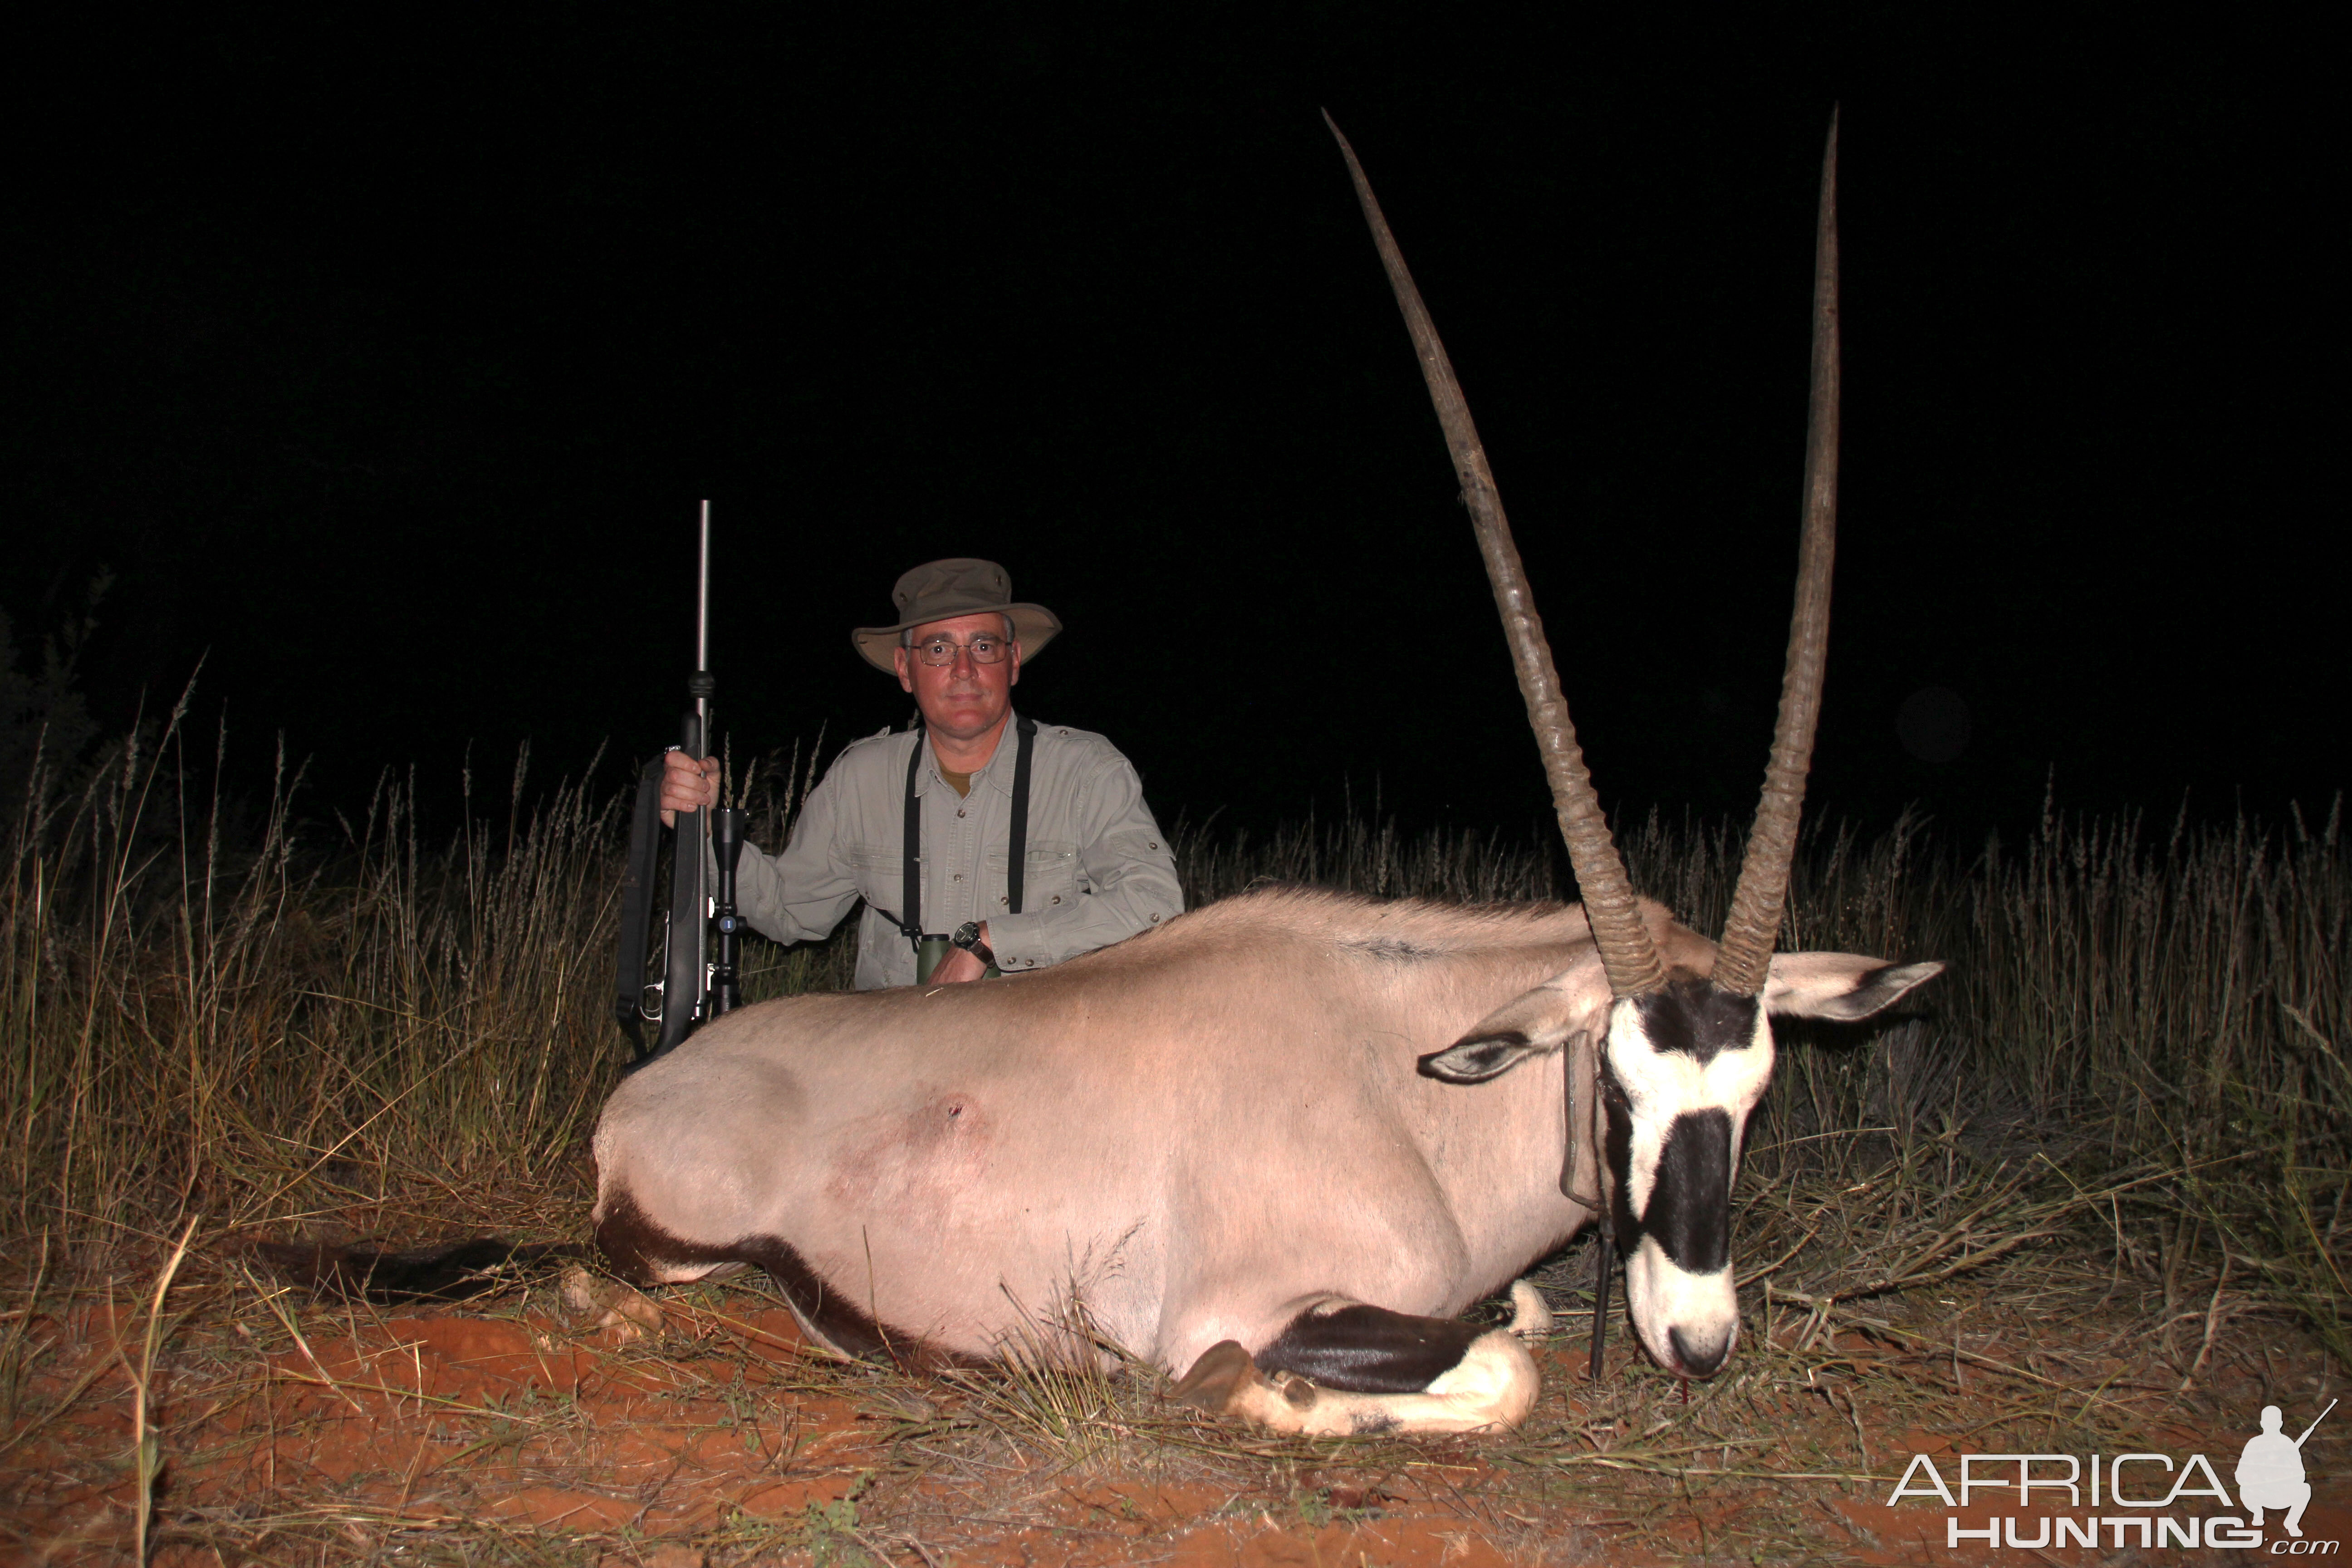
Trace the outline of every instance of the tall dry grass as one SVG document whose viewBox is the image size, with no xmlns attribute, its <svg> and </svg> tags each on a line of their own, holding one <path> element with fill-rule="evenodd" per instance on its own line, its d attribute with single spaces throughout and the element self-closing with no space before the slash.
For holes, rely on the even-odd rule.
<svg viewBox="0 0 2352 1568">
<path fill-rule="evenodd" d="M 440 1197 L 499 1187 L 562 1162 L 587 1132 L 620 1057 L 606 998 L 624 826 L 621 803 L 570 780 L 533 793 L 525 753 L 492 792 L 467 773 L 434 808 L 455 809 L 455 830 L 427 836 L 415 775 L 391 775 L 351 817 L 310 805 L 289 767 L 241 831 L 216 790 L 226 742 L 188 733 L 185 700 L 68 788 L 39 767 L 7 830 L 0 914 L 0 1211 L 10 1256 L 78 1269 L 125 1245 L 152 1254 L 193 1215 L 207 1234 L 394 1202 L 425 1214 Z M 1926 1189 L 2106 1194 L 2073 1243 L 2108 1249 L 2183 1299 L 2223 1268 L 2352 1360 L 2343 1279 L 2352 1079 L 2344 1056 L 2346 931 L 2352 886 L 2337 816 L 2318 827 L 2050 817 L 2022 847 L 1946 846 L 1910 818 L 1873 837 L 1817 826 L 1803 841 L 1784 943 L 1952 961 L 1916 1016 L 1867 1034 L 1790 1031 L 1748 1179 L 1751 1204 L 1791 1183 L 1869 1166 Z M 1485 901 L 1562 895 L 1551 847 L 1468 830 L 1413 836 L 1352 816 L 1252 838 L 1180 833 L 1180 868 L 1195 903 L 1270 879 Z M 1718 923 L 1738 861 L 1737 829 L 1654 817 L 1622 835 L 1635 880 L 1703 931 Z M 753 997 L 846 984 L 853 955 L 847 936 L 805 950 L 750 944 L 745 984 Z M 808 777 L 793 760 L 756 771 L 747 788 L 761 843 L 780 842 Z"/>
<path fill-rule="evenodd" d="M 7 1121 L 0 1200 L 15 1231 L 104 1249 L 113 1239 L 151 1235 L 190 1209 L 227 1229 L 409 1194 L 506 1185 L 563 1157 L 587 1132 L 618 1062 L 609 997 L 625 804 L 565 780 L 531 797 L 527 747 L 495 797 L 478 794 L 470 767 L 457 781 L 457 830 L 428 844 L 419 825 L 415 775 L 385 775 L 357 816 L 305 814 L 300 777 L 279 758 L 270 793 L 241 842 L 223 829 L 234 808 L 216 793 L 226 738 L 203 753 L 189 744 L 184 700 L 157 726 L 137 730 L 69 793 L 38 767 L 9 833 L 0 916 L 0 1099 Z M 846 984 L 851 952 L 840 944 L 755 952 L 745 978 L 752 996 Z M 751 791 L 758 833 L 780 836 L 797 784 L 787 766 Z"/>
</svg>

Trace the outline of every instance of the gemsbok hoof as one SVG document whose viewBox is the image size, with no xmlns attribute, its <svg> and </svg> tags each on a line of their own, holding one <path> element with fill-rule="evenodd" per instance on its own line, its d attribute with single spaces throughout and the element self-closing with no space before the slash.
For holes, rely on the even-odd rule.
<svg viewBox="0 0 2352 1568">
<path fill-rule="evenodd" d="M 1219 1342 L 1200 1355 L 1169 1394 L 1172 1401 L 1216 1415 L 1241 1415 L 1245 1392 L 1265 1382 L 1247 1351 L 1237 1342 L 1229 1340 Z"/>
</svg>

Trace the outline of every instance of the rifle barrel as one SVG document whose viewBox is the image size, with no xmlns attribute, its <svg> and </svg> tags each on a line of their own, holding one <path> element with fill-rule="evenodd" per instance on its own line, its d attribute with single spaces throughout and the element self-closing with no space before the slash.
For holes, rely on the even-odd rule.
<svg viewBox="0 0 2352 1568">
<path fill-rule="evenodd" d="M 2304 1434 L 2295 1440 L 2295 1445 L 2299 1448 L 2315 1428 L 2336 1405 L 2338 1399 L 2331 1399 L 2330 1403 L 2305 1430 Z"/>
<path fill-rule="evenodd" d="M 696 670 L 698 674 L 709 669 L 708 647 L 710 528 L 710 502 L 706 499 L 700 502 L 700 532 L 698 589 Z M 707 720 L 706 700 L 697 696 L 697 715 Z M 707 748 L 709 737 L 706 731 L 704 741 Z"/>
</svg>

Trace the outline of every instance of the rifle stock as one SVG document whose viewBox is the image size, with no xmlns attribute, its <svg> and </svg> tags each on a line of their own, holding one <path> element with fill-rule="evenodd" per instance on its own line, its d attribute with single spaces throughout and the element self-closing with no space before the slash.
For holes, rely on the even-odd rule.
<svg viewBox="0 0 2352 1568">
<path fill-rule="evenodd" d="M 614 1003 L 616 1019 L 640 1063 L 675 1048 L 705 1019 L 736 1006 L 734 873 L 740 850 L 745 813 L 730 807 L 677 812 L 665 923 L 662 980 L 650 985 L 646 979 L 660 844 L 659 800 L 667 755 L 656 755 L 640 774 L 623 890 Z M 688 683 L 695 709 L 682 719 L 679 750 L 698 763 L 709 755 L 709 700 L 715 685 L 708 668 L 709 505 L 701 507 L 696 670 Z M 712 839 L 715 816 L 719 832 L 718 900 L 712 899 Z M 711 924 L 719 925 L 719 963 L 709 959 Z M 655 1042 L 649 1051 L 642 1025 L 656 1024 Z M 659 992 L 659 1008 L 646 1006 L 647 994 Z"/>
</svg>

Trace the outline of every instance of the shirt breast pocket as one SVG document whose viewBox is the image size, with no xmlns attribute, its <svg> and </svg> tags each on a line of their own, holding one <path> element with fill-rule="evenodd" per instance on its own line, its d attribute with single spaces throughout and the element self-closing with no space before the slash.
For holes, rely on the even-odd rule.
<svg viewBox="0 0 2352 1568">
<path fill-rule="evenodd" d="M 856 842 L 849 847 L 848 860 L 856 882 L 867 902 L 895 910 L 903 899 L 903 847 L 894 844 L 887 847 Z"/>
<path fill-rule="evenodd" d="M 1070 902 L 1082 889 L 1079 882 L 1076 847 L 1069 843 L 1033 842 L 1025 848 L 1022 913 L 1043 913 Z M 991 879 L 998 889 L 997 908 L 1009 909 L 1009 882 L 1006 877 L 1007 851 L 999 847 L 989 851 L 986 858 Z"/>
</svg>

